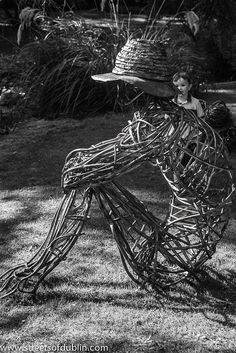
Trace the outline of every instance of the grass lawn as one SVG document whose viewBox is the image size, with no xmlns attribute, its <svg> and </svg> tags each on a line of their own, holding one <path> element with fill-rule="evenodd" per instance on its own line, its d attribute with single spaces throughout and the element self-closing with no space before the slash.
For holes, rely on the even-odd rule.
<svg viewBox="0 0 236 353">
<path fill-rule="evenodd" d="M 16 345 L 15 351 L 47 352 L 56 351 L 100 352 L 125 353 L 153 352 L 164 353 L 236 352 L 236 225 L 236 220 L 232 219 L 223 239 L 218 246 L 216 253 L 208 263 L 206 269 L 208 274 L 202 284 L 196 284 L 196 288 L 184 283 L 169 291 L 163 296 L 137 288 L 123 269 L 117 247 L 107 224 L 98 208 L 95 207 L 83 235 L 63 262 L 48 276 L 45 284 L 40 286 L 36 299 L 21 294 L 17 294 L 0 301 L 0 353 L 4 346 Z M 30 259 L 45 238 L 54 214 L 61 200 L 60 176 L 66 155 L 74 148 L 85 147 L 115 136 L 125 126 L 128 116 L 108 114 L 80 121 L 65 120 L 51 121 L 33 121 L 21 123 L 13 133 L 0 139 L 0 202 L 1 212 L 0 216 L 1 274 L 14 264 Z M 153 211 L 161 217 L 167 212 L 169 191 L 158 170 L 147 164 L 121 178 L 121 183 L 127 187 Z M 235 165 L 236 155 L 231 156 Z"/>
</svg>

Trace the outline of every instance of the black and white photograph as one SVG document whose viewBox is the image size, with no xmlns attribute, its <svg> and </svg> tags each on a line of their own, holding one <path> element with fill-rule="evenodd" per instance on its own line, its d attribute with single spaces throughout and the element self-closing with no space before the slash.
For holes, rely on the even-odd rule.
<svg viewBox="0 0 236 353">
<path fill-rule="evenodd" d="M 178 353 L 236 353 L 236 0 L 0 0 L 0 352 L 20 352 Z"/>
</svg>

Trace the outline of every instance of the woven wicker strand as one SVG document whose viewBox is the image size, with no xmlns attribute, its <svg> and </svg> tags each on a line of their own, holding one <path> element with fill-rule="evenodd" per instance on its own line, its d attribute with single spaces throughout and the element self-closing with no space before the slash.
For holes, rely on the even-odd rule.
<svg viewBox="0 0 236 353">
<path fill-rule="evenodd" d="M 156 290 L 163 290 L 180 282 L 190 275 L 195 276 L 204 263 L 214 254 L 218 241 L 222 238 L 228 222 L 232 196 L 234 192 L 232 171 L 228 158 L 227 150 L 221 138 L 210 126 L 190 112 L 185 110 L 166 100 L 156 100 L 145 109 L 135 114 L 133 120 L 113 139 L 102 142 L 87 149 L 76 149 L 67 156 L 62 175 L 62 184 L 65 195 L 60 207 L 56 214 L 47 238 L 36 254 L 29 262 L 14 267 L 1 276 L 2 285 L 1 290 L 3 297 L 13 293 L 18 290 L 22 292 L 35 293 L 40 283 L 66 256 L 80 235 L 87 221 L 92 198 L 96 199 L 105 217 L 109 223 L 119 250 L 124 268 L 133 281 L 143 286 L 150 285 Z M 169 211 L 164 222 L 155 216 L 133 195 L 116 181 L 117 177 L 142 164 L 146 160 L 160 169 L 172 192 Z"/>
<path fill-rule="evenodd" d="M 170 72 L 166 52 L 164 46 L 159 42 L 142 39 L 133 39 L 128 41 L 118 54 L 116 58 L 115 68 L 111 71 L 118 75 L 133 75 L 139 77 L 153 80 L 166 81 L 170 81 Z"/>
</svg>

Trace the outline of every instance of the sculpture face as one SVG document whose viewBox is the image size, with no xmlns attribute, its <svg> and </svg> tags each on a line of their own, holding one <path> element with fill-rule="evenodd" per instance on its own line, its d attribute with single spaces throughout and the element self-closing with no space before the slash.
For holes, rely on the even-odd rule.
<svg viewBox="0 0 236 353">
<path fill-rule="evenodd" d="M 179 78 L 177 81 L 173 81 L 174 86 L 180 91 L 180 94 L 177 96 L 181 97 L 181 100 L 186 101 L 188 97 L 189 91 L 191 90 L 192 86 L 192 84 L 188 82 L 188 80 L 183 78 Z"/>
</svg>

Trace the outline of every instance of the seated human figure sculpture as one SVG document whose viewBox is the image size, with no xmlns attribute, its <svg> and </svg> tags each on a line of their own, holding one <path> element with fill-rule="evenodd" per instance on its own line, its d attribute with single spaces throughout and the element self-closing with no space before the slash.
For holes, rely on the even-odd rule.
<svg viewBox="0 0 236 353">
<path fill-rule="evenodd" d="M 200 268 L 214 253 L 218 242 L 222 237 L 228 222 L 232 197 L 234 190 L 231 166 L 229 162 L 227 150 L 220 136 L 202 119 L 198 119 L 194 113 L 176 105 L 171 99 L 176 91 L 170 82 L 169 71 L 164 49 L 160 43 L 144 39 L 128 40 L 117 57 L 116 65 L 112 73 L 94 76 L 94 80 L 103 81 L 122 80 L 141 88 L 148 96 L 148 104 L 135 114 L 132 121 L 114 138 L 84 149 L 76 149 L 67 156 L 62 175 L 62 185 L 65 195 L 52 223 L 47 239 L 32 259 L 26 263 L 14 267 L 1 276 L 3 297 L 18 290 L 30 293 L 35 293 L 40 283 L 65 257 L 79 237 L 87 221 L 92 198 L 96 199 L 102 211 L 109 222 L 120 252 L 122 262 L 129 276 L 139 285 L 150 285 L 155 289 L 164 289 L 181 281 L 190 275 L 196 277 Z M 160 169 L 172 192 L 169 210 L 164 221 L 155 216 L 133 195 L 116 181 L 117 177 L 141 165 L 144 161 L 148 161 Z M 188 155 L 187 163 L 183 163 L 183 158 Z M 189 149 L 190 144 L 194 145 L 194 149 Z"/>
</svg>

